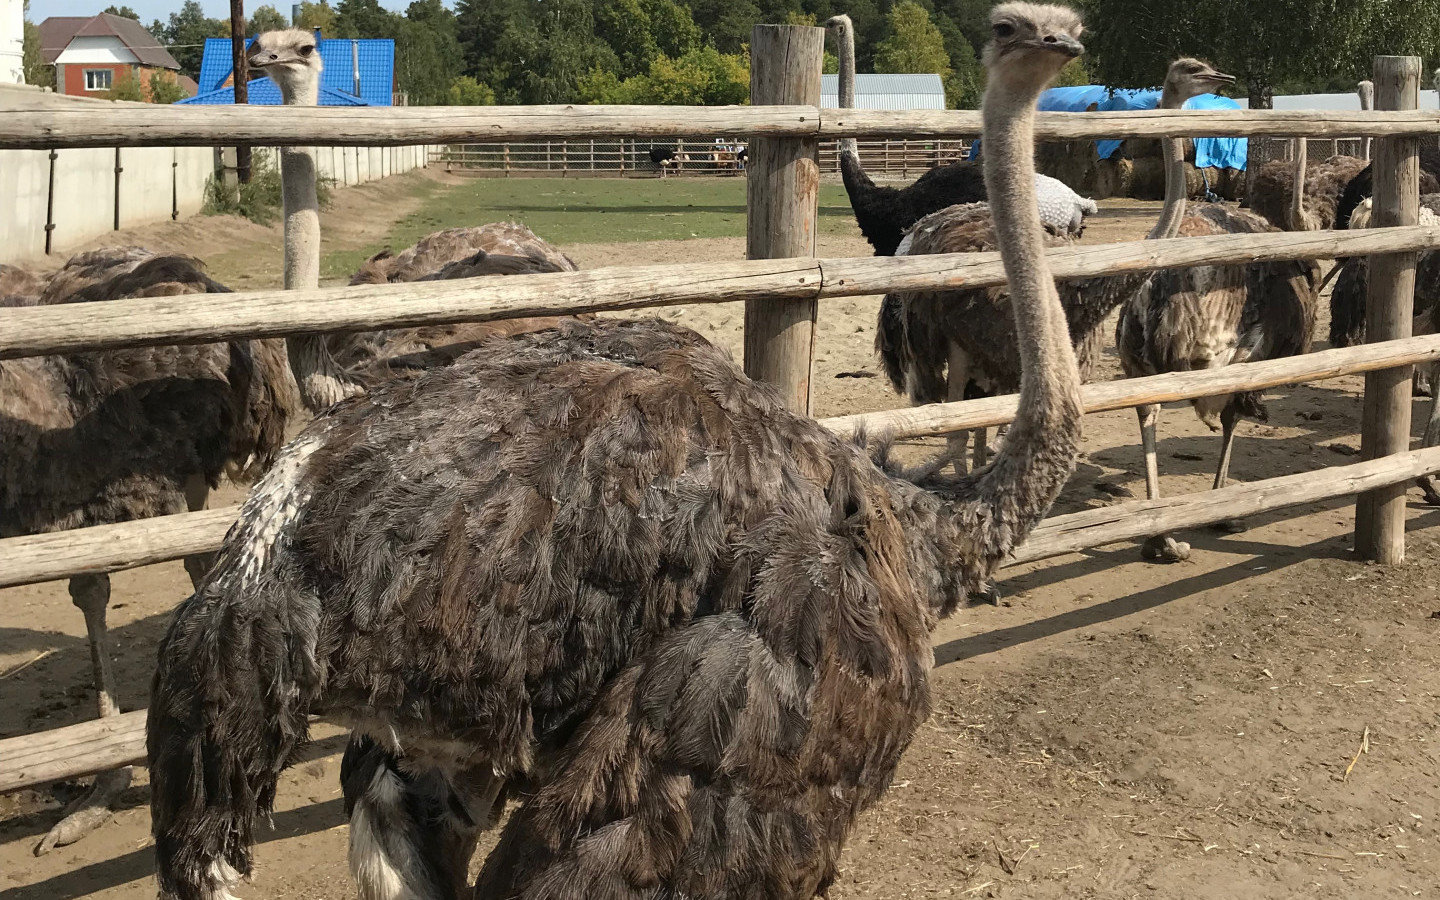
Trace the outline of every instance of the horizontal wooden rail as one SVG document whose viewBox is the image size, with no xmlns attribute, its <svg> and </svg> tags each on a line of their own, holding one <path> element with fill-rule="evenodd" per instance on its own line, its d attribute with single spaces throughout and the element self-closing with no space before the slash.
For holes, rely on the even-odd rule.
<svg viewBox="0 0 1440 900">
<path fill-rule="evenodd" d="M 115 716 L 110 716 L 78 724 L 0 740 L 0 793 L 57 781 L 95 774 L 126 765 L 146 762 L 145 733 L 147 710 L 139 710 Z"/>
<path fill-rule="evenodd" d="M 356 330 L 750 300 L 831 298 L 885 293 L 890 291 L 974 288 L 1004 284 L 1005 275 L 997 252 L 891 258 L 736 260 L 709 264 L 603 268 L 579 272 L 325 288 L 307 291 L 269 291 L 143 298 L 111 302 L 8 309 L 0 321 L 0 359 L 88 350 L 316 332 Z M 1184 266 L 1343 256 L 1423 249 L 1440 245 L 1440 228 L 1412 226 L 1402 228 L 1230 235 L 1053 248 L 1046 252 L 1053 273 L 1059 279 L 1079 279 Z"/>
<path fill-rule="evenodd" d="M 0 588 L 65 578 L 80 574 L 98 574 L 162 562 L 217 549 L 238 512 L 238 506 L 116 524 L 0 540 Z M 1440 334 L 1324 351 L 1302 356 L 1232 365 L 1221 369 L 1193 371 L 1086 385 L 1081 389 L 1085 411 L 1089 413 L 1274 386 L 1440 360 Z M 896 437 L 913 437 L 1010 423 L 1017 409 L 1015 394 L 999 397 L 823 419 L 821 424 L 844 436 L 863 428 L 872 435 L 888 432 Z"/>
<path fill-rule="evenodd" d="M 1359 463 L 1226 486 L 1222 489 L 1165 499 L 1126 502 L 1046 519 L 1014 553 L 1006 566 L 1033 561 L 1116 542 L 1143 538 L 1154 535 L 1356 494 L 1384 486 L 1400 484 L 1440 470 L 1440 446 L 1382 457 Z"/>
<path fill-rule="evenodd" d="M 1139 378 L 1086 384 L 1081 389 L 1086 414 L 1265 388 L 1440 361 L 1440 335 L 1429 335 L 1321 351 L 1299 356 L 1237 364 L 1217 369 L 1177 372 Z M 821 420 L 828 429 L 849 437 L 862 428 L 869 434 L 887 433 L 896 438 L 918 437 L 1007 424 L 1015 419 L 1018 395 L 1011 394 L 975 400 L 933 404 L 851 415 Z"/>
<path fill-rule="evenodd" d="M 8 110 L 0 120 L 0 150 L 132 146 L 213 146 L 227 144 L 342 146 L 507 142 L 571 138 L 669 138 L 701 135 L 823 137 L 973 137 L 982 131 L 978 110 L 842 110 L 803 106 L 746 106 L 714 107 L 565 105 L 488 107 L 363 107 L 127 106 L 123 111 L 107 106 L 87 106 Z M 1378 137 L 1440 133 L 1440 111 L 1399 111 L 1150 110 L 1100 113 L 1039 113 L 1035 136 L 1041 140 L 1232 136 Z"/>
<path fill-rule="evenodd" d="M 1242 484 L 1234 484 L 1218 490 L 1153 501 L 1135 501 L 1049 518 L 1036 529 L 1005 565 L 1015 565 L 1101 545 L 1344 496 L 1440 471 L 1440 448 L 1430 448 L 1354 464 Z M 121 765 L 145 763 L 145 709 L 134 712 L 0 741 L 0 792 L 98 773 Z"/>
</svg>

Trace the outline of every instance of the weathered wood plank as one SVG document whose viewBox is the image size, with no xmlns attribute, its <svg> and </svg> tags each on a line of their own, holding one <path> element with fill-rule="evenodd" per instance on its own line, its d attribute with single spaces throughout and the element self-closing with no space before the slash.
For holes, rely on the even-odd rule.
<svg viewBox="0 0 1440 900">
<path fill-rule="evenodd" d="M 1122 541 L 1141 538 L 1354 494 L 1391 485 L 1401 490 L 1418 476 L 1440 471 L 1440 447 L 1397 454 L 1360 463 L 1295 474 L 1165 499 L 1133 501 L 1056 517 L 1043 521 L 1016 551 L 1007 566 Z"/>
<path fill-rule="evenodd" d="M 139 710 L 56 729 L 0 740 L 0 793 L 54 781 L 83 776 L 145 761 L 145 734 L 146 710 Z"/>
<path fill-rule="evenodd" d="M 660 138 L 696 135 L 817 135 L 819 111 L 815 106 L 711 107 L 564 105 L 488 107 L 321 107 L 169 106 L 143 105 L 121 111 L 102 107 L 7 111 L 0 119 L 0 149 L 136 146 L 214 146 L 241 141 L 257 145 L 361 146 L 497 142 L 611 136 Z"/>
<path fill-rule="evenodd" d="M 758 137 L 750 143 L 747 173 L 747 256 L 750 260 L 815 256 L 819 185 L 818 140 L 813 135 L 797 137 Z M 744 369 L 751 378 L 777 387 L 789 409 L 808 416 L 811 406 L 811 386 L 818 296 L 790 299 L 758 298 L 746 300 L 744 319 Z M 793 25 L 756 25 L 751 36 L 751 100 L 754 105 L 801 103 L 818 105 L 824 49 L 824 29 Z"/>
<path fill-rule="evenodd" d="M 1366 460 L 1404 451 L 1409 446 L 1411 417 L 1411 368 L 1401 367 L 1367 373 L 1361 425 L 1361 456 Z M 1383 341 L 1411 336 L 1417 253 L 1407 252 L 1371 256 L 1369 266 L 1366 341 Z M 1375 145 L 1373 220 L 1375 226 L 1407 226 L 1419 221 L 1419 138 L 1409 136 L 1384 138 Z M 1356 502 L 1355 549 L 1363 557 L 1392 565 L 1404 559 L 1404 488 L 1391 485 L 1363 495 Z M 1418 106 L 1421 60 L 1411 56 L 1382 56 L 1375 59 L 1376 106 L 1388 110 L 1415 110 Z"/>
<path fill-rule="evenodd" d="M 130 146 L 218 146 L 239 141 L 260 145 L 345 146 L 474 143 L 604 137 L 657 138 L 715 134 L 825 138 L 852 137 L 969 137 L 981 134 L 979 112 L 956 110 L 822 110 L 813 105 L 708 107 L 572 105 L 485 107 L 287 108 L 283 107 L 103 106 L 74 106 L 8 110 L 0 123 L 0 150 Z M 1041 140 L 1229 136 L 1391 137 L 1429 135 L 1440 131 L 1440 111 L 1150 110 L 1100 113 L 1040 113 L 1036 120 L 1036 137 Z"/>
<path fill-rule="evenodd" d="M 903 290 L 973 288 L 1005 283 L 998 253 L 887 258 L 750 260 L 690 265 L 602 268 L 583 272 L 324 288 L 311 291 L 268 291 L 130 299 L 116 302 L 8 309 L 0 321 L 0 359 L 64 352 L 169 343 L 188 343 L 311 332 L 354 330 L 749 300 L 847 297 Z M 1181 266 L 1343 256 L 1414 250 L 1440 245 L 1440 228 L 1402 228 L 1220 236 L 1053 248 L 1046 253 L 1056 278 L 1076 279 Z"/>
</svg>

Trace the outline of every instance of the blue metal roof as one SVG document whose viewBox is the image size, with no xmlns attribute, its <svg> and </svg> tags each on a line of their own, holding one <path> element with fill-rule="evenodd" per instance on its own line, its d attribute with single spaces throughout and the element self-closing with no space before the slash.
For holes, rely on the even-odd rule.
<svg viewBox="0 0 1440 900">
<path fill-rule="evenodd" d="M 352 105 L 388 106 L 392 104 L 394 71 L 395 42 L 390 39 L 321 39 L 318 44 L 323 64 L 319 102 L 320 106 L 341 106 Z M 225 85 L 233 73 L 231 44 L 228 38 L 208 38 L 205 43 L 196 96 L 178 102 L 210 105 L 234 103 L 233 87 Z M 247 102 L 258 105 L 280 105 L 279 89 L 267 77 L 249 81 Z M 359 97 L 354 94 L 355 74 L 358 67 L 360 84 Z"/>
<path fill-rule="evenodd" d="M 938 74 L 857 74 L 855 86 L 855 106 L 861 109 L 900 110 L 919 109 L 946 109 L 943 82 Z M 820 107 L 825 108 L 838 108 L 838 75 L 822 75 Z"/>
</svg>

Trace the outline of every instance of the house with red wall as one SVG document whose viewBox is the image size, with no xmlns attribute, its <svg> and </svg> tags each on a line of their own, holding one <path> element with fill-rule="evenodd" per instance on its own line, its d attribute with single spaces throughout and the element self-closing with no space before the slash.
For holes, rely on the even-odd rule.
<svg viewBox="0 0 1440 900">
<path fill-rule="evenodd" d="M 151 78 L 159 72 L 162 78 L 183 83 L 190 80 L 180 75 L 178 63 L 142 24 L 136 20 L 107 13 L 90 17 L 50 17 L 39 24 L 43 61 L 55 67 L 56 92 L 77 96 L 104 97 L 125 78 L 137 79 L 145 98 L 149 99 Z"/>
</svg>

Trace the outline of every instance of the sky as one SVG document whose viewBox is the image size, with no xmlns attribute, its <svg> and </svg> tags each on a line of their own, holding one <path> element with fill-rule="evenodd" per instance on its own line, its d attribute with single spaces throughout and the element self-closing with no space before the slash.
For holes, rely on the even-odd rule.
<svg viewBox="0 0 1440 900">
<path fill-rule="evenodd" d="M 38 22 L 50 16 L 89 16 L 99 13 L 112 4 L 112 0 L 29 0 L 29 19 Z M 139 14 L 141 21 L 147 25 L 156 19 L 167 20 L 170 13 L 178 11 L 184 0 L 126 0 L 113 5 L 128 5 Z M 214 18 L 229 19 L 229 0 L 199 0 L 207 15 Z M 247 12 L 257 6 L 272 5 L 288 16 L 291 4 L 288 0 L 246 0 L 245 7 Z M 380 0 L 382 6 L 403 13 L 410 0 Z"/>
</svg>

